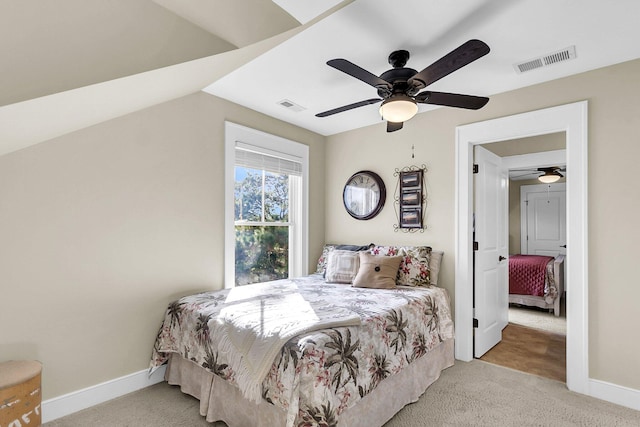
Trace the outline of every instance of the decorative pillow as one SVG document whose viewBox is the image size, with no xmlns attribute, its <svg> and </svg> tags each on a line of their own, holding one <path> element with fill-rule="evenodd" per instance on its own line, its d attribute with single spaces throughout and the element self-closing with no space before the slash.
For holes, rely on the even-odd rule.
<svg viewBox="0 0 640 427">
<path fill-rule="evenodd" d="M 323 249 L 322 253 L 318 260 L 317 265 L 316 273 L 320 273 L 324 274 L 326 269 L 326 265 L 328 257 L 328 254 L 335 249 L 336 245 L 328 244 L 323 247 Z"/>
<path fill-rule="evenodd" d="M 399 269 L 398 278 L 398 285 L 411 286 L 430 286 L 430 276 L 429 263 L 431 252 L 431 247 L 425 246 L 416 246 L 414 247 L 405 247 L 401 248 L 401 253 L 403 259 Z"/>
<path fill-rule="evenodd" d="M 320 273 L 324 274 L 326 270 L 326 266 L 328 259 L 328 254 L 335 249 L 353 251 L 360 251 L 369 250 L 376 245 L 372 243 L 368 245 L 344 245 L 328 244 L 323 247 L 322 253 L 318 260 L 317 265 L 316 273 Z"/>
<path fill-rule="evenodd" d="M 374 288 L 382 289 L 385 288 L 395 288 L 398 271 L 402 257 L 398 256 L 385 256 L 373 255 L 367 252 L 358 252 L 360 265 L 358 272 L 353 282 L 353 286 L 357 287 Z"/>
<path fill-rule="evenodd" d="M 329 283 L 352 283 L 358 271 L 359 263 L 359 259 L 358 252 L 347 250 L 334 249 L 333 251 L 329 252 L 326 267 L 325 280 Z"/>
<path fill-rule="evenodd" d="M 407 246 L 403 247 L 393 246 L 376 246 L 371 250 L 372 254 L 390 256 L 401 256 L 402 260 L 398 272 L 397 281 L 397 285 L 410 286 L 430 286 L 430 258 L 432 249 L 428 246 Z"/>
<path fill-rule="evenodd" d="M 441 263 L 444 252 L 442 251 L 433 251 L 432 249 L 431 255 L 429 260 L 430 280 L 431 284 L 437 286 L 438 282 L 438 277 Z"/>
<path fill-rule="evenodd" d="M 394 246 L 375 246 L 371 248 L 371 252 L 373 255 L 392 256 L 396 256 L 400 255 L 400 247 Z"/>
</svg>

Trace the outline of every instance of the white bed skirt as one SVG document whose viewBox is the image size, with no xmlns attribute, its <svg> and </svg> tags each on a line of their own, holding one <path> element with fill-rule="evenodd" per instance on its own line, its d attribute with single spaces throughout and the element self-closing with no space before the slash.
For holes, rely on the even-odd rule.
<svg viewBox="0 0 640 427">
<path fill-rule="evenodd" d="M 263 400 L 258 405 L 244 398 L 239 389 L 196 364 L 174 353 L 170 358 L 165 378 L 169 384 L 180 386 L 182 391 L 200 400 L 200 412 L 209 422 L 223 421 L 230 427 L 269 427 L 286 426 L 286 411 Z M 439 378 L 441 371 L 454 364 L 454 339 L 442 343 L 426 355 L 416 360 L 400 372 L 385 379 L 370 393 L 352 407 L 345 410 L 339 417 L 338 425 L 342 427 L 370 427 L 383 425 L 407 404 L 417 401 L 429 386 Z"/>
</svg>

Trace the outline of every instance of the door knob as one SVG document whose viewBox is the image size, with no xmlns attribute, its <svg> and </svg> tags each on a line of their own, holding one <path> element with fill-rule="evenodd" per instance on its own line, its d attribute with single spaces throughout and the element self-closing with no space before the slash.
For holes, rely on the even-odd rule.
<svg viewBox="0 0 640 427">
<path fill-rule="evenodd" d="M 500 262 L 504 260 L 506 260 L 506 258 L 502 256 L 499 256 L 499 262 Z"/>
<path fill-rule="evenodd" d="M 565 244 L 564 245 L 560 245 L 560 247 L 565 248 L 568 246 Z"/>
</svg>

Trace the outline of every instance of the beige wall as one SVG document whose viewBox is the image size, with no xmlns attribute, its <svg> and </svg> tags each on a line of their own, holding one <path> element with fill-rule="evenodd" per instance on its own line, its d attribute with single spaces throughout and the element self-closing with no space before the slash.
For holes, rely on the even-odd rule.
<svg viewBox="0 0 640 427">
<path fill-rule="evenodd" d="M 640 59 L 631 62 L 494 96 L 486 107 L 476 112 L 443 108 L 415 116 L 399 133 L 387 134 L 382 124 L 328 137 L 326 166 L 326 220 L 327 240 L 334 242 L 359 242 L 428 244 L 445 251 L 441 282 L 454 297 L 454 172 L 455 128 L 459 125 L 584 100 L 589 100 L 589 262 L 589 377 L 640 390 L 640 365 L 636 362 L 640 350 L 640 342 L 633 319 L 640 316 L 640 287 L 636 286 L 635 260 L 637 251 L 633 246 L 640 238 L 640 231 L 635 225 L 640 203 L 640 194 L 635 183 L 633 162 L 640 158 L 640 139 L 637 129 L 637 119 L 640 115 Z M 395 215 L 392 200 L 396 180 L 393 174 L 395 168 L 425 163 L 429 170 L 426 176 L 429 193 L 426 220 L 428 228 L 423 234 L 406 234 L 394 232 Z M 369 221 L 356 221 L 347 215 L 341 204 L 342 187 L 350 174 L 361 169 L 370 169 L 381 175 L 390 191 L 385 207 L 379 216 Z M 412 144 L 416 145 L 416 159 L 410 157 Z"/>
<path fill-rule="evenodd" d="M 310 244 L 315 249 L 324 243 L 324 138 L 201 92 L 0 157 L 0 325 L 0 360 L 35 359 L 44 362 L 43 393 L 46 399 L 146 369 L 155 337 L 168 301 L 191 292 L 223 287 L 223 221 L 224 119 L 310 145 Z M 312 265 L 319 254 L 317 250 L 310 255 Z"/>
</svg>

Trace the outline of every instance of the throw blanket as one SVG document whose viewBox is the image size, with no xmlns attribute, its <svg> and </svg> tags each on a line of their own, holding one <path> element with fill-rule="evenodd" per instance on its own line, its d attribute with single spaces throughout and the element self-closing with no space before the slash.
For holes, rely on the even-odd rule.
<svg viewBox="0 0 640 427">
<path fill-rule="evenodd" d="M 554 259 L 553 257 L 532 255 L 513 255 L 509 257 L 509 294 L 544 296 L 545 288 L 546 267 L 548 263 Z"/>
<path fill-rule="evenodd" d="M 360 325 L 360 317 L 352 311 L 331 306 L 314 306 L 303 298 L 293 282 L 271 282 L 266 284 L 237 287 L 230 291 L 225 306 L 217 317 L 216 335 L 220 351 L 230 363 L 231 368 L 236 372 L 236 381 L 244 396 L 257 403 L 262 399 L 261 385 L 273 363 L 276 356 L 287 341 L 299 333 L 340 326 Z"/>
</svg>

